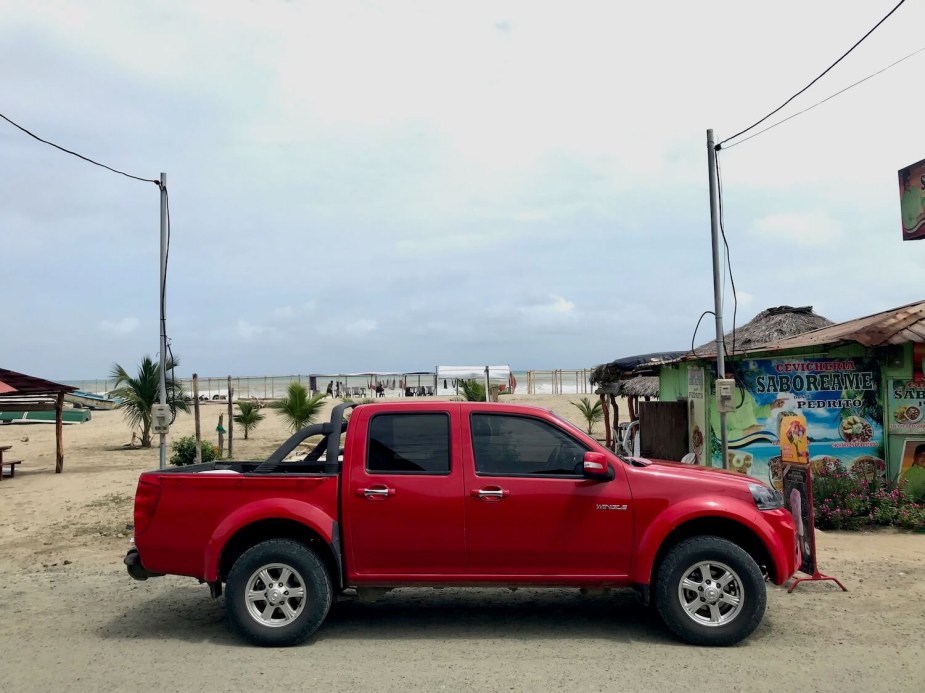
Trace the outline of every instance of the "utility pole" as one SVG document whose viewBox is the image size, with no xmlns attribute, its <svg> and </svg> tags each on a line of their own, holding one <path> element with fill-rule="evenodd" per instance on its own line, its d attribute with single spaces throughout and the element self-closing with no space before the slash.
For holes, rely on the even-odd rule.
<svg viewBox="0 0 925 693">
<path fill-rule="evenodd" d="M 160 291 L 159 295 L 160 317 L 160 404 L 164 407 L 167 403 L 166 376 L 166 354 L 167 348 L 166 339 L 165 298 L 166 268 L 167 260 L 167 200 L 166 173 L 160 172 Z M 160 437 L 160 463 L 159 468 L 162 470 L 166 468 L 166 433 L 162 430 Z"/>
<path fill-rule="evenodd" d="M 720 271 L 719 267 L 720 249 L 720 224 L 718 206 L 716 155 L 716 147 L 712 129 L 707 129 L 707 136 L 711 229 L 715 325 L 716 323 L 717 379 L 725 378 L 724 341 Z M 722 453 L 721 468 L 728 469 L 728 436 L 726 422 L 726 411 L 719 411 Z M 718 397 L 714 397 L 714 406 L 718 406 Z"/>
</svg>

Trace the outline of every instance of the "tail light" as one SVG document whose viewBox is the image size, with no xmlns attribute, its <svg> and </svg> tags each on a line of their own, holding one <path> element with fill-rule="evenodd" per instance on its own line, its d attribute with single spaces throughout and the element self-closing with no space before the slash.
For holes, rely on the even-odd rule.
<svg viewBox="0 0 925 693">
<path fill-rule="evenodd" d="M 135 497 L 134 516 L 134 532 L 136 536 L 142 534 L 147 528 L 155 512 L 160 497 L 160 485 L 156 478 L 147 478 L 143 475 L 139 479 Z"/>
</svg>

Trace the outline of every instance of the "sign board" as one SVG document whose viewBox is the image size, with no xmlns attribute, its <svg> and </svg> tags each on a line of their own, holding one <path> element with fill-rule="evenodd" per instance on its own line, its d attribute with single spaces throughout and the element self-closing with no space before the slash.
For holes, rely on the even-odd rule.
<svg viewBox="0 0 925 693">
<path fill-rule="evenodd" d="M 890 433 L 920 434 L 925 435 L 925 381 L 918 380 L 890 379 L 888 383 L 887 405 L 888 421 L 888 429 Z"/>
<path fill-rule="evenodd" d="M 709 455 L 704 455 L 705 446 L 707 442 L 706 409 L 705 394 L 706 390 L 705 383 L 705 372 L 703 367 L 697 366 L 689 366 L 688 371 L 688 450 L 696 456 L 696 464 L 710 464 Z"/>
<path fill-rule="evenodd" d="M 815 575 L 817 571 L 815 551 L 814 522 L 812 499 L 812 481 L 808 465 L 793 464 L 785 467 L 783 473 L 783 498 L 785 507 L 790 511 L 797 529 L 796 544 L 796 564 L 799 571 L 809 575 Z"/>
<path fill-rule="evenodd" d="M 916 500 L 925 500 L 925 438 L 905 439 L 899 475 L 899 480 L 905 493 Z M 919 454 L 915 455 L 917 450 Z"/>
<path fill-rule="evenodd" d="M 875 359 L 853 358 L 794 357 L 773 359 L 750 359 L 734 364 L 736 385 L 734 396 L 734 410 L 726 415 L 729 446 L 728 469 L 769 481 L 776 490 L 782 490 L 782 473 L 787 461 L 815 465 L 837 460 L 850 469 L 858 464 L 865 469 L 872 467 L 885 474 L 885 464 L 882 457 L 884 427 L 879 363 Z M 719 415 L 714 406 L 710 408 L 710 446 L 714 466 L 721 466 L 721 447 L 719 441 Z"/>
<path fill-rule="evenodd" d="M 925 159 L 898 171 L 903 233 L 903 240 L 917 240 L 925 238 Z"/>
</svg>

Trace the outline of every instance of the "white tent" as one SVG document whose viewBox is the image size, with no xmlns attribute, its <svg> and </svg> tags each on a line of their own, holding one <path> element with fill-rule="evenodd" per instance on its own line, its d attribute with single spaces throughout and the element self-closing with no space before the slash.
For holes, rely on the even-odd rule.
<svg viewBox="0 0 925 693">
<path fill-rule="evenodd" d="M 491 382 L 509 383 L 511 373 L 509 365 L 501 365 L 489 366 L 437 366 L 437 380 L 443 379 L 464 380 L 482 380 L 485 384 L 486 401 L 488 401 Z"/>
</svg>

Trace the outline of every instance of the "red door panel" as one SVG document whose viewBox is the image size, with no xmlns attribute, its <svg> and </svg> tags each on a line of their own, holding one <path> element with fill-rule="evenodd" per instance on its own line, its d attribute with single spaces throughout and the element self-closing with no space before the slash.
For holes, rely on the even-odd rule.
<svg viewBox="0 0 925 693">
<path fill-rule="evenodd" d="M 349 461 L 343 498 L 349 543 L 346 557 L 348 572 L 357 582 L 387 582 L 391 579 L 426 581 L 464 573 L 465 561 L 463 477 L 461 467 L 461 438 L 457 419 L 451 417 L 452 410 L 459 407 L 448 403 L 434 403 L 430 406 L 419 405 L 412 411 L 403 412 L 400 405 L 379 404 L 356 408 L 352 425 L 370 434 L 358 440 L 351 439 L 345 458 Z M 449 455 L 448 471 L 439 468 L 436 461 Z"/>
<path fill-rule="evenodd" d="M 552 420 L 529 419 L 492 413 L 489 422 L 493 430 L 478 430 L 486 421 L 475 414 L 463 423 L 466 430 L 466 521 L 467 571 L 470 576 L 607 576 L 620 577 L 628 575 L 633 536 L 632 509 L 628 485 L 621 469 L 615 466 L 616 478 L 608 483 L 586 480 L 577 473 L 586 445 L 567 434 Z"/>
</svg>

